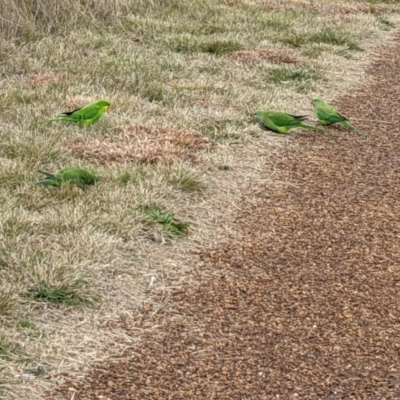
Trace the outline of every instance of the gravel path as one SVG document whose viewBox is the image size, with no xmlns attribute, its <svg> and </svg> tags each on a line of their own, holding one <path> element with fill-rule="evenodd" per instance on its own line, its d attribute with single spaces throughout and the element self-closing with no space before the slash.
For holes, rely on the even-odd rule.
<svg viewBox="0 0 400 400">
<path fill-rule="evenodd" d="M 287 173 L 294 185 L 272 190 L 261 187 L 244 196 L 237 217 L 237 231 L 229 244 L 196 255 L 195 285 L 173 290 L 170 303 L 152 319 L 152 329 L 143 330 L 143 342 L 116 360 L 93 369 L 83 381 L 67 383 L 49 398 L 56 399 L 169 399 L 387 399 L 400 398 L 400 143 L 400 45 L 398 40 L 391 47 L 384 49 L 369 72 L 373 77 L 373 83 L 334 103 L 347 115 L 388 123 L 353 122 L 369 134 L 368 140 L 346 129 L 334 128 L 325 133 L 297 134 L 298 150 L 287 152 L 276 167 Z M 137 329 L 149 327 L 145 312 L 136 327 L 126 326 L 127 334 L 137 335 Z"/>
</svg>

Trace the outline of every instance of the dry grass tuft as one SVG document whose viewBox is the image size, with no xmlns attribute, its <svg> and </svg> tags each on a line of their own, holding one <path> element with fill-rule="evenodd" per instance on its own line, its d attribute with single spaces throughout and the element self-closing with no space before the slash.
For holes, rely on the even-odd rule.
<svg viewBox="0 0 400 400">
<path fill-rule="evenodd" d="M 164 164 L 169 165 L 179 161 L 196 162 L 196 158 L 193 153 L 197 151 L 209 149 L 212 145 L 211 140 L 194 130 L 159 127 L 142 125 L 135 125 L 114 129 L 115 133 L 119 133 L 118 135 L 110 137 L 88 139 L 83 142 L 78 140 L 67 144 L 73 154 L 86 159 L 99 165 L 107 165 L 117 163 L 123 163 L 129 161 L 144 164 Z"/>
<path fill-rule="evenodd" d="M 311 0 L 292 0 L 288 1 L 272 0 L 264 0 L 262 4 L 268 8 L 275 11 L 277 10 L 284 11 L 297 11 L 301 10 L 314 11 L 325 14 L 327 18 L 331 18 L 333 16 L 375 12 L 377 11 L 382 12 L 386 9 L 384 5 L 376 5 L 372 8 L 369 4 L 354 2 L 337 2 L 333 3 L 325 2 L 318 2 Z"/>
<path fill-rule="evenodd" d="M 62 32 L 65 26 L 72 29 L 87 23 L 96 19 L 101 19 L 114 18 L 122 13 L 127 11 L 132 4 L 132 0 L 120 0 L 95 2 L 92 0 L 84 0 L 78 1 L 68 0 L 60 2 L 56 2 L 47 0 L 32 0 L 28 2 L 21 0 L 1 0 L 0 5 L 0 33 L 6 37 L 10 37 L 29 34 L 30 36 L 34 36 L 45 33 Z"/>
<path fill-rule="evenodd" d="M 187 79 L 174 79 L 167 83 L 167 85 L 172 87 L 175 88 L 181 88 L 195 90 L 200 89 L 205 85 L 201 82 L 199 82 Z"/>
<path fill-rule="evenodd" d="M 254 50 L 250 50 L 236 51 L 225 58 L 234 61 L 246 62 L 251 63 L 259 63 L 267 61 L 272 64 L 300 64 L 301 60 L 297 53 L 289 49 L 270 49 Z"/>
</svg>

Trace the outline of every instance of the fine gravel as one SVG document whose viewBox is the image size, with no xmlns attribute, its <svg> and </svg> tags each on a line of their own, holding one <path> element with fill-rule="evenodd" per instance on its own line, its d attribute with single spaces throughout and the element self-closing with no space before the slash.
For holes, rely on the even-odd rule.
<svg viewBox="0 0 400 400">
<path fill-rule="evenodd" d="M 228 399 L 400 399 L 400 127 L 400 43 L 398 39 L 381 51 L 367 73 L 365 85 L 333 103 L 368 135 L 368 140 L 347 129 L 330 127 L 323 133 L 293 133 L 296 149 L 282 153 L 279 159 L 271 160 L 293 185 L 270 189 L 264 185 L 244 195 L 236 216 L 236 232 L 230 236 L 230 243 L 193 254 L 193 284 L 172 289 L 169 303 L 150 319 L 151 310 L 143 309 L 136 325 L 126 324 L 126 335 L 141 336 L 140 344 L 127 349 L 121 357 L 96 366 L 83 378 L 69 380 L 47 398 L 52 399 Z"/>
</svg>

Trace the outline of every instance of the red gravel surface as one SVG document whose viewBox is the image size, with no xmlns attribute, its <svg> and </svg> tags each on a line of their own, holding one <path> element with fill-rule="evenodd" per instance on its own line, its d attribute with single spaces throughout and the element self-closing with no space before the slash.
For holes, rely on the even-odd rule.
<svg viewBox="0 0 400 400">
<path fill-rule="evenodd" d="M 243 197 L 237 216 L 237 231 L 230 239 L 230 243 L 196 254 L 193 284 L 172 291 L 170 303 L 152 318 L 143 309 L 135 326 L 125 325 L 127 335 L 138 336 L 138 328 L 142 328 L 140 344 L 127 350 L 121 358 L 96 366 L 80 381 L 70 380 L 48 398 L 55 399 L 104 399 L 351 399 L 400 399 L 400 184 L 400 45 L 398 41 L 382 52 L 369 71 L 373 82 L 338 100 L 335 104 L 346 115 L 379 122 L 353 122 L 369 134 L 368 140 L 342 128 L 329 128 L 328 132 L 293 136 L 298 148 L 281 155 L 277 168 L 284 171 L 294 185 L 276 189 L 261 187 Z"/>
</svg>

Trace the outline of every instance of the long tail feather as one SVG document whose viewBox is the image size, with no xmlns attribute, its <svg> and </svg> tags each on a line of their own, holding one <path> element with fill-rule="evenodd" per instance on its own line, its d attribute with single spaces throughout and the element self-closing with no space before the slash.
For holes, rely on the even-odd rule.
<svg viewBox="0 0 400 400">
<path fill-rule="evenodd" d="M 294 116 L 296 115 L 287 114 L 294 118 L 299 120 L 303 120 L 307 119 L 308 115 Z"/>
<path fill-rule="evenodd" d="M 55 175 L 50 173 L 39 170 L 38 171 L 38 172 L 46 176 L 46 177 L 51 179 L 55 179 Z"/>
<path fill-rule="evenodd" d="M 321 131 L 325 131 L 324 129 L 317 127 L 309 125 L 308 124 L 302 123 L 302 124 L 298 126 L 309 129 L 317 130 Z"/>
<path fill-rule="evenodd" d="M 58 117 L 50 119 L 47 119 L 46 122 L 61 121 L 71 121 L 72 119 L 67 116 L 58 116 Z"/>
<path fill-rule="evenodd" d="M 43 179 L 45 180 L 41 180 L 35 183 L 35 185 L 43 184 L 44 185 L 58 186 L 58 182 L 56 180 L 52 179 Z"/>
<path fill-rule="evenodd" d="M 365 138 L 369 137 L 365 133 L 354 126 L 349 122 L 346 120 L 345 122 L 344 120 L 342 124 L 350 129 L 354 130 L 354 131 L 360 135 L 364 136 Z"/>
</svg>

